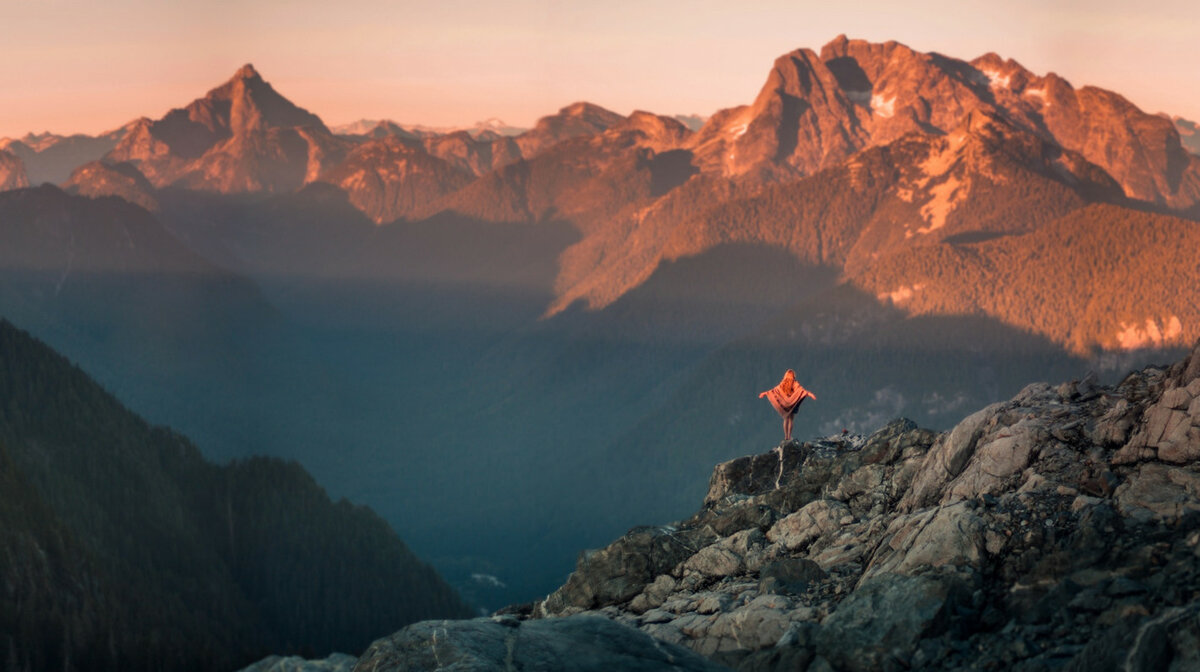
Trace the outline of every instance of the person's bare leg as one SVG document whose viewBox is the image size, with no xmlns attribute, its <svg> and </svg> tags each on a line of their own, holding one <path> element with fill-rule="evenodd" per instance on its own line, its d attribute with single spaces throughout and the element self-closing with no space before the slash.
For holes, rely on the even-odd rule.
<svg viewBox="0 0 1200 672">
<path fill-rule="evenodd" d="M 789 415 L 784 418 L 784 423 L 785 440 L 789 442 L 792 438 L 793 416 Z"/>
</svg>

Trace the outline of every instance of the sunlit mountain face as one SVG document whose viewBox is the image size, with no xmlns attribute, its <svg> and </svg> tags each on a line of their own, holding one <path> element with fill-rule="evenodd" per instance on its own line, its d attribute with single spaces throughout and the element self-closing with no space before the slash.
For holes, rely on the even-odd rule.
<svg viewBox="0 0 1200 672">
<path fill-rule="evenodd" d="M 567 106 L 523 130 L 494 122 L 473 128 L 439 129 L 376 121 L 331 129 L 248 66 L 203 96 L 156 119 L 141 118 L 102 138 L 27 137 L 0 152 L 0 313 L 69 357 L 137 412 L 184 432 L 213 460 L 269 455 L 298 460 L 331 493 L 374 508 L 479 609 L 538 599 L 562 583 L 580 550 L 601 545 L 635 524 L 690 515 L 714 463 L 760 450 L 781 438 L 774 411 L 756 396 L 789 368 L 819 397 L 796 418 L 797 437 L 870 430 L 898 415 L 939 430 L 1036 380 L 1115 376 L 1134 364 L 1174 358 L 1200 335 L 1200 157 L 1188 150 L 1194 125 L 1141 111 L 1117 92 L 1079 86 L 990 53 L 971 60 L 839 37 L 818 50 L 798 49 L 763 65 L 766 80 L 755 99 L 701 119 L 640 111 L 624 116 L 583 101 Z"/>
</svg>

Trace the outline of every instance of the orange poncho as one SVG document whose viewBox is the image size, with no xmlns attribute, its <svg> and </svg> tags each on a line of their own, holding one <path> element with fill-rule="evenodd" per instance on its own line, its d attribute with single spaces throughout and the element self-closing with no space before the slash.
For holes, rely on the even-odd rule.
<svg viewBox="0 0 1200 672">
<path fill-rule="evenodd" d="M 789 381 L 785 379 L 776 386 L 764 393 L 772 405 L 782 418 L 795 415 L 800 404 L 807 398 L 817 398 L 812 393 L 793 380 Z M 792 390 L 787 391 L 787 385 L 790 381 Z"/>
</svg>

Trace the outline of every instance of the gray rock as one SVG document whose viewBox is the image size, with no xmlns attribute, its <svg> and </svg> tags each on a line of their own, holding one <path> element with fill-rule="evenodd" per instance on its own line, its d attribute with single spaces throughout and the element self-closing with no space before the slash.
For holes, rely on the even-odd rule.
<svg viewBox="0 0 1200 672">
<path fill-rule="evenodd" d="M 830 499 L 822 499 L 810 503 L 780 520 L 768 531 L 767 538 L 789 550 L 802 549 L 819 537 L 835 531 L 854 518 L 846 504 Z"/>
<path fill-rule="evenodd" d="M 1117 487 L 1115 495 L 1120 511 L 1125 515 L 1141 521 L 1177 519 L 1186 513 L 1200 510 L 1200 475 L 1184 468 L 1155 463 L 1142 464 L 1139 470 L 1130 476 L 1128 481 Z"/>
<path fill-rule="evenodd" d="M 1107 447 L 1124 445 L 1128 440 L 1130 432 L 1136 422 L 1137 408 L 1125 399 L 1120 399 L 1098 420 L 1090 435 L 1094 443 Z"/>
<path fill-rule="evenodd" d="M 541 605 L 542 612 L 549 615 L 565 613 L 569 608 L 586 609 L 596 608 L 630 600 L 660 575 L 666 573 L 717 538 L 710 528 L 680 530 L 672 526 L 636 528 L 604 549 L 581 555 L 575 570 L 564 585 L 549 596 Z"/>
<path fill-rule="evenodd" d="M 761 569 L 758 590 L 760 594 L 782 593 L 787 594 L 799 594 L 804 592 L 811 583 L 821 581 L 828 578 L 828 574 L 815 561 L 805 558 L 787 558 L 766 563 Z"/>
<path fill-rule="evenodd" d="M 350 672 L 358 661 L 355 657 L 340 653 L 333 653 L 324 659 L 308 660 L 295 656 L 287 657 L 271 656 L 245 668 L 239 672 Z"/>
<path fill-rule="evenodd" d="M 714 544 L 704 548 L 689 558 L 680 565 L 680 573 L 694 572 L 707 577 L 722 577 L 735 574 L 744 569 L 743 558 L 731 550 Z"/>
<path fill-rule="evenodd" d="M 941 503 L 947 503 L 1000 492 L 1004 485 L 1028 466 L 1038 446 L 1047 441 L 1048 433 L 1040 421 L 1025 419 L 1004 430 L 980 439 L 974 454 L 960 474 L 949 485 Z"/>
<path fill-rule="evenodd" d="M 392 635 L 374 642 L 360 658 L 353 672 L 499 672 L 507 670 L 522 670 L 526 672 L 607 672 L 611 670 L 625 670 L 646 672 L 690 670 L 709 672 L 728 669 L 678 645 L 660 641 L 641 631 L 594 615 L 523 621 L 512 619 L 482 619 L 454 621 L 426 621 L 411 625 Z"/>
<path fill-rule="evenodd" d="M 889 423 L 869 436 L 860 452 L 862 464 L 892 464 L 900 459 L 927 452 L 938 435 L 934 432 L 919 428 L 911 419 L 899 418 Z"/>
<path fill-rule="evenodd" d="M 1124 660 L 1124 669 L 1133 672 L 1142 672 L 1186 670 L 1200 670 L 1200 603 L 1193 603 L 1185 607 L 1168 609 L 1142 626 L 1134 637 L 1129 651 Z"/>
<path fill-rule="evenodd" d="M 789 613 L 792 608 L 792 602 L 782 595 L 761 595 L 743 607 L 729 615 L 732 633 L 740 649 L 757 650 L 775 645 L 788 630 L 790 623 Z"/>
<path fill-rule="evenodd" d="M 899 670 L 906 666 L 901 662 L 911 655 L 920 639 L 945 632 L 951 625 L 957 605 L 967 591 L 961 581 L 950 577 L 910 576 L 885 574 L 864 582 L 824 621 L 817 637 L 817 651 L 832 663 L 835 669 L 844 669 L 853 672 L 873 672 L 879 670 Z"/>
<path fill-rule="evenodd" d="M 744 659 L 736 668 L 737 672 L 777 672 L 811 670 L 810 664 L 814 657 L 813 647 L 809 646 L 795 645 L 788 645 L 764 650 L 752 654 Z"/>
<path fill-rule="evenodd" d="M 901 510 L 909 511 L 929 505 L 941 498 L 942 490 L 948 481 L 959 475 L 973 454 L 985 424 L 1003 408 L 1005 404 L 993 404 L 965 418 L 947 434 L 940 437 L 927 454 L 908 492 L 900 503 Z"/>
<path fill-rule="evenodd" d="M 889 527 L 885 539 L 869 562 L 865 577 L 889 573 L 911 574 L 929 568 L 948 566 L 978 566 L 984 556 L 986 545 L 984 537 L 984 522 L 965 501 L 896 518 Z"/>
<path fill-rule="evenodd" d="M 788 485 L 800 471 L 801 466 L 812 451 L 811 445 L 791 442 L 780 445 L 769 453 L 738 458 L 717 465 L 710 479 L 709 489 L 704 501 L 706 505 L 712 505 L 731 495 L 756 495 Z"/>
</svg>

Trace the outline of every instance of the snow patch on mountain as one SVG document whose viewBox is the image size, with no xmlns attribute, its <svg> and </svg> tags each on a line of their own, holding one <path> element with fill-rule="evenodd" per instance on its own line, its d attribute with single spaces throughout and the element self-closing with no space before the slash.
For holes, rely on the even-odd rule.
<svg viewBox="0 0 1200 672">
<path fill-rule="evenodd" d="M 1023 91 L 1023 95 L 1026 96 L 1039 99 L 1042 105 L 1046 106 L 1050 106 L 1047 96 L 1047 92 L 1045 88 L 1028 88 Z"/>
<path fill-rule="evenodd" d="M 871 99 L 870 103 L 873 113 L 880 117 L 887 118 L 894 116 L 894 107 L 896 96 L 886 99 L 880 94 L 875 94 Z"/>
<path fill-rule="evenodd" d="M 991 88 L 1010 88 L 1011 80 L 1011 75 L 1002 75 L 999 71 L 992 69 L 981 69 L 981 72 L 987 77 Z"/>
</svg>

